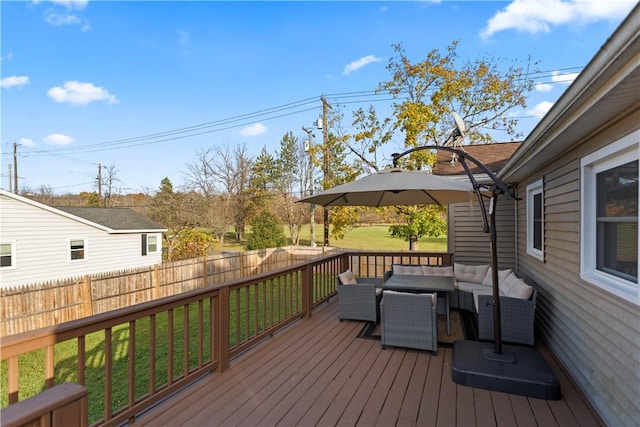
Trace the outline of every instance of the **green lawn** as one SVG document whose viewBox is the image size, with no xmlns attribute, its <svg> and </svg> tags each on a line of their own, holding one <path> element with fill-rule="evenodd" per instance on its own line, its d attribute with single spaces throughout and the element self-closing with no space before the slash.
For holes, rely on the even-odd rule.
<svg viewBox="0 0 640 427">
<path fill-rule="evenodd" d="M 92 424 L 102 418 L 104 409 L 105 344 L 104 333 L 100 332 L 86 336 L 86 354 L 87 358 L 86 381 L 89 391 L 89 420 Z M 388 224 L 387 225 L 363 226 L 350 230 L 342 240 L 330 239 L 330 246 L 352 249 L 393 250 L 408 250 L 408 242 L 390 236 Z M 128 325 L 124 324 L 113 328 L 111 340 L 113 347 L 113 389 L 112 406 L 118 408 L 126 404 L 128 397 L 126 388 L 117 385 L 126 383 L 126 376 L 130 362 L 128 355 L 128 345 L 129 331 Z M 150 381 L 147 369 L 150 355 L 149 340 L 150 328 L 149 319 L 142 319 L 136 322 L 136 354 L 134 363 L 136 367 L 135 397 L 138 398 L 148 391 Z M 21 399 L 37 394 L 43 390 L 44 366 L 44 351 L 40 350 L 21 356 L 19 362 Z M 55 384 L 66 381 L 77 382 L 77 366 L 76 341 L 72 340 L 55 345 Z M 166 312 L 157 316 L 156 322 L 156 384 L 166 384 L 168 380 L 167 339 L 168 321 Z M 182 307 L 174 310 L 174 359 L 172 363 L 175 375 L 180 375 L 184 369 L 182 365 L 183 343 L 181 335 L 183 318 Z M 420 240 L 418 249 L 422 251 L 446 252 L 447 238 L 426 238 Z M 7 387 L 7 362 L 0 363 L 0 406 L 4 407 L 8 404 Z M 189 366 L 193 369 L 197 364 L 196 336 L 192 335 L 189 341 Z M 230 336 L 232 346 L 236 339 L 243 341 L 245 328 L 244 322 L 245 316 L 244 296 L 241 295 L 240 336 Z M 229 238 L 224 246 L 223 250 L 244 250 L 244 245 Z M 231 298 L 231 331 L 235 330 L 235 298 Z M 321 246 L 323 237 L 323 231 L 321 223 L 316 229 L 316 242 Z M 301 245 L 309 245 L 309 231 L 308 227 L 302 231 Z M 196 324 L 196 308 L 194 304 L 189 312 L 191 326 Z M 285 305 L 290 302 L 283 300 L 282 312 L 288 312 L 292 308 Z M 206 319 L 209 308 L 204 306 Z M 211 356 L 206 350 L 205 360 Z M 269 325 L 258 324 L 258 329 Z M 209 348 L 206 342 L 204 348 Z M 258 318 L 262 318 L 261 311 Z M 203 335 L 208 336 L 208 331 Z"/>
<path fill-rule="evenodd" d="M 393 250 L 409 250 L 409 243 L 401 239 L 392 237 L 389 232 L 389 225 L 363 225 L 347 232 L 344 239 L 338 240 L 330 237 L 329 242 L 330 246 L 350 249 Z M 419 243 L 418 250 L 423 251 L 443 252 L 447 250 L 447 237 L 439 238 L 420 238 Z M 244 250 L 245 248 L 243 244 L 233 239 L 233 233 L 229 233 L 222 250 Z M 305 226 L 301 233 L 300 246 L 308 246 L 310 241 L 310 236 L 309 227 Z M 322 245 L 323 241 L 323 229 L 322 224 L 316 224 L 315 231 L 315 240 L 318 245 Z M 285 226 L 285 234 L 289 236 L 288 231 Z"/>
</svg>

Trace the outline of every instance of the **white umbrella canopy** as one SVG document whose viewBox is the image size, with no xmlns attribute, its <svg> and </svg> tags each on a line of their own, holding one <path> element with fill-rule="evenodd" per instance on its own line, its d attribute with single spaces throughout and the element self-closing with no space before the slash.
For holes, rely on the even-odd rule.
<svg viewBox="0 0 640 427">
<path fill-rule="evenodd" d="M 475 195 L 473 186 L 470 182 L 457 180 L 451 178 L 429 174 L 421 171 L 409 171 L 395 168 L 385 170 L 348 183 L 342 184 L 309 197 L 299 200 L 299 202 L 314 203 L 325 207 L 338 206 L 371 206 L 375 207 L 401 205 L 421 205 L 434 204 L 443 206 L 452 203 L 470 201 Z"/>
</svg>

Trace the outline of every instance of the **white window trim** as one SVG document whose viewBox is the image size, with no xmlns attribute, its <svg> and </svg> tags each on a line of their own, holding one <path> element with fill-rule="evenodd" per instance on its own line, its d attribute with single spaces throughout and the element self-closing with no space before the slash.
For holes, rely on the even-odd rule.
<svg viewBox="0 0 640 427">
<path fill-rule="evenodd" d="M 88 238 L 84 237 L 72 237 L 74 238 L 69 238 L 67 244 L 67 250 L 68 262 L 73 263 L 77 263 L 86 262 L 88 259 Z M 72 259 L 71 256 L 71 241 L 73 241 L 74 240 L 82 240 L 84 243 L 84 257 L 81 259 Z"/>
<path fill-rule="evenodd" d="M 17 268 L 17 264 L 16 249 L 17 244 L 15 240 L 14 241 L 10 241 L 0 242 L 3 244 L 7 244 L 11 245 L 11 259 L 12 263 L 11 266 L 1 267 L 0 268 L 0 269 L 5 270 L 13 270 Z"/>
<path fill-rule="evenodd" d="M 527 203 L 526 207 L 527 229 L 527 248 L 526 252 L 531 256 L 544 262 L 544 235 L 545 237 L 544 228 L 545 223 L 544 214 L 544 203 L 543 180 L 540 179 L 528 185 L 526 189 L 526 197 Z M 533 225 L 534 217 L 533 207 L 534 209 L 533 196 L 540 194 L 542 198 L 542 220 L 541 229 L 542 227 L 541 250 L 534 247 Z"/>
<path fill-rule="evenodd" d="M 637 130 L 615 142 L 581 159 L 580 165 L 581 185 L 581 223 L 580 278 L 584 281 L 607 291 L 621 298 L 640 306 L 640 284 L 632 282 L 596 269 L 596 199 L 595 195 L 596 181 L 596 174 L 640 158 L 640 130 Z M 640 234 L 638 240 L 640 244 Z"/>
<path fill-rule="evenodd" d="M 160 252 L 161 240 L 158 236 L 158 234 L 153 233 L 147 235 L 147 255 L 154 254 L 156 254 Z M 156 248 L 155 252 L 150 250 L 150 245 L 149 241 L 152 236 L 156 239 Z"/>
</svg>

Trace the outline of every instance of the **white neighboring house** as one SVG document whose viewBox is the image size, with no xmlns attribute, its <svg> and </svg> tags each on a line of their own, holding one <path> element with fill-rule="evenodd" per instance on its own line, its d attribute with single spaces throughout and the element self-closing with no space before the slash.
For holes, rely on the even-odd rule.
<svg viewBox="0 0 640 427">
<path fill-rule="evenodd" d="M 128 208 L 52 207 L 0 189 L 0 287 L 16 286 L 85 275 L 154 265 L 162 263 L 162 235 L 167 229 Z"/>
</svg>

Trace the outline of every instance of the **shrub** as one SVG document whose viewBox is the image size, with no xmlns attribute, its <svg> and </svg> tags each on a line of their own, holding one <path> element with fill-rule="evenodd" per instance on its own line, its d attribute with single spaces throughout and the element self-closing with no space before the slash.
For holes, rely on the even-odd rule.
<svg viewBox="0 0 640 427">
<path fill-rule="evenodd" d="M 268 211 L 263 211 L 251 221 L 251 232 L 247 241 L 247 249 L 250 250 L 279 247 L 284 245 L 288 242 L 284 234 L 284 228 L 279 222 L 275 215 Z"/>
</svg>

